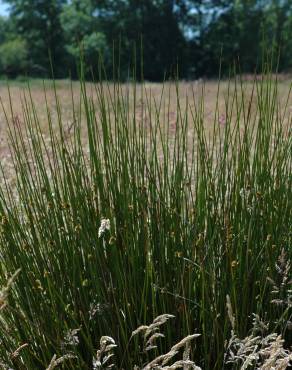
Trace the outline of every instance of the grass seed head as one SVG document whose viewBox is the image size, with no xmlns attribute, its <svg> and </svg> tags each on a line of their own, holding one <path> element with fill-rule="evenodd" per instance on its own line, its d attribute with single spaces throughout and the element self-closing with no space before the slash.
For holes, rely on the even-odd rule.
<svg viewBox="0 0 292 370">
<path fill-rule="evenodd" d="M 53 356 L 51 361 L 49 365 L 46 370 L 52 370 L 54 369 L 65 362 L 72 359 L 76 359 L 77 357 L 76 355 L 69 353 L 57 358 L 56 354 Z"/>
<path fill-rule="evenodd" d="M 105 233 L 105 232 L 110 230 L 110 220 L 108 219 L 102 219 L 101 222 L 98 232 L 98 238 L 101 238 Z"/>
</svg>

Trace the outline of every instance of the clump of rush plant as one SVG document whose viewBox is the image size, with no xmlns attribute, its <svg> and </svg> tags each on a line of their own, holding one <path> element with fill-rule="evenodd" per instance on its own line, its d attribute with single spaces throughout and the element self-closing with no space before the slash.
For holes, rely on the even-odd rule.
<svg viewBox="0 0 292 370">
<path fill-rule="evenodd" d="M 7 297 L 5 291 L 1 299 L 0 340 L 0 359 L 11 369 L 45 369 L 59 365 L 64 369 L 92 369 L 93 365 L 107 367 L 114 363 L 122 369 L 171 368 L 236 369 L 246 361 L 242 356 L 250 357 L 251 366 L 281 366 L 288 362 L 291 339 L 291 276 L 292 146 L 290 100 L 291 85 L 283 85 L 271 71 L 271 65 L 265 65 L 261 78 L 245 82 L 236 74 L 227 81 L 220 81 L 213 110 L 208 111 L 204 82 L 196 83 L 166 82 L 160 85 L 132 81 L 125 84 L 105 81 L 101 64 L 99 82 L 89 84 L 82 80 L 69 90 L 72 98 L 69 123 L 55 82 L 43 84 L 45 106 L 36 105 L 29 85 L 21 92 L 22 112 L 14 108 L 14 99 L 10 94 L 10 105 L 2 104 L 10 142 L 11 164 L 0 162 L 0 285 L 4 286 L 13 272 L 22 269 Z M 261 323 L 263 333 L 253 333 L 253 324 L 250 319 L 254 313 Z M 172 323 L 162 335 L 160 323 L 171 317 Z M 130 334 L 144 322 L 153 322 L 134 336 Z M 99 342 L 105 334 L 116 342 Z M 188 334 L 201 332 L 199 340 Z M 227 294 L 229 309 L 225 310 Z M 278 92 L 284 88 L 285 96 Z"/>
</svg>

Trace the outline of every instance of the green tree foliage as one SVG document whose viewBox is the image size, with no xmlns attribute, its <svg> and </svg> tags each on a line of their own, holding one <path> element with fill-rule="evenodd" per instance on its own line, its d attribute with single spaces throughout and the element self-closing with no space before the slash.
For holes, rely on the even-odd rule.
<svg viewBox="0 0 292 370">
<path fill-rule="evenodd" d="M 15 21 L 16 32 L 24 38 L 29 46 L 29 51 L 30 73 L 40 75 L 50 75 L 50 62 L 49 53 L 50 51 L 56 74 L 60 75 L 64 73 L 64 67 L 61 62 L 63 55 L 63 32 L 60 21 L 60 13 L 66 0 L 6 0 L 10 7 L 11 18 Z"/>
<path fill-rule="evenodd" d="M 146 78 L 154 80 L 163 78 L 164 74 L 173 74 L 176 70 L 177 63 L 179 65 L 181 74 L 185 75 L 187 68 L 187 44 L 180 23 L 183 7 L 181 1 L 173 0 L 119 0 L 113 1 L 96 1 L 95 5 L 107 37 L 108 43 L 115 39 L 122 65 L 127 65 L 130 69 L 129 60 L 129 55 L 133 55 L 133 51 L 136 45 L 137 52 L 135 58 L 138 70 L 137 75 L 140 76 L 139 69 L 142 63 L 141 58 L 143 53 L 143 71 Z"/>
<path fill-rule="evenodd" d="M 14 20 L 12 19 L 14 18 L 8 17 L 0 16 L 0 45 L 6 41 L 14 39 L 18 37 L 19 39 L 19 35 L 17 33 Z"/>
<path fill-rule="evenodd" d="M 14 77 L 19 74 L 23 74 L 26 72 L 28 60 L 28 50 L 27 46 L 26 41 L 20 38 L 16 38 L 5 42 L 0 45 L 0 69 L 1 73 L 6 75 L 10 77 Z"/>
<path fill-rule="evenodd" d="M 212 76 L 216 75 L 221 61 L 223 73 L 228 73 L 228 67 L 238 58 L 243 72 L 253 72 L 258 67 L 267 48 L 273 47 L 277 50 L 281 49 L 280 70 L 289 70 L 292 66 L 292 0 L 4 0 L 10 7 L 10 19 L 0 18 L 0 45 L 13 40 L 24 40 L 29 49 L 25 65 L 31 75 L 50 75 L 50 65 L 48 51 L 50 50 L 57 77 L 67 77 L 69 69 L 74 77 L 81 49 L 89 72 L 91 65 L 95 71 L 99 54 L 103 56 L 105 70 L 110 78 L 116 73 L 113 67 L 113 59 L 119 71 L 119 76 L 126 79 L 135 67 L 137 77 L 144 76 L 145 79 L 156 80 L 176 75 L 178 65 L 179 77 L 195 78 L 203 75 Z M 23 67 L 18 72 L 22 73 Z"/>
<path fill-rule="evenodd" d="M 280 68 L 286 69 L 291 69 L 292 65 L 292 0 L 267 0 L 265 4 L 265 18 L 264 16 L 265 29 L 267 33 L 267 39 L 270 44 L 280 48 Z"/>
<path fill-rule="evenodd" d="M 239 58 L 242 70 L 252 72 L 256 69 L 257 65 L 260 61 L 262 53 L 261 46 L 263 35 L 263 9 L 259 5 L 258 0 L 248 0 L 244 1 L 232 0 L 217 16 L 212 19 L 205 33 L 202 34 L 202 38 L 206 51 L 204 54 L 205 59 L 214 61 L 209 70 L 205 71 L 206 74 L 212 73 L 212 69 L 216 68 L 219 69 L 219 63 L 223 63 L 223 68 Z"/>
<path fill-rule="evenodd" d="M 0 17 L 0 42 L 1 44 L 6 41 L 7 33 L 7 23 L 8 23 L 6 18 L 4 17 Z"/>
<path fill-rule="evenodd" d="M 106 63 L 108 60 L 109 50 L 105 34 L 100 29 L 98 17 L 94 14 L 95 8 L 90 0 L 74 0 L 70 3 L 65 5 L 63 8 L 60 19 L 64 34 L 65 44 L 65 49 L 68 54 L 69 62 L 71 66 L 71 72 L 80 57 L 80 53 L 81 49 L 86 62 L 86 65 L 91 66 L 97 65 L 99 54 L 103 55 Z"/>
</svg>

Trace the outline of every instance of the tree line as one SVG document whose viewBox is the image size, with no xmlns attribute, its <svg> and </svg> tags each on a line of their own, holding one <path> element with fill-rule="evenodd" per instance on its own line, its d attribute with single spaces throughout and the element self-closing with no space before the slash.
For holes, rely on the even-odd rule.
<svg viewBox="0 0 292 370">
<path fill-rule="evenodd" d="M 9 16 L 0 18 L 0 75 L 11 77 L 26 75 L 38 77 L 51 77 L 51 64 L 56 78 L 77 77 L 80 54 L 84 60 L 85 72 L 88 76 L 101 67 L 110 79 L 119 74 L 119 78 L 126 79 L 134 73 L 148 80 L 159 80 L 179 74 L 180 78 L 196 78 L 204 76 L 212 77 L 218 75 L 219 68 L 226 74 L 233 62 L 239 58 L 242 72 L 253 73 L 262 62 L 268 49 L 279 51 L 279 70 L 288 72 L 292 65 L 292 0 L 57 0 L 5 0 L 9 10 Z M 102 63 L 98 62 L 101 55 Z"/>
</svg>

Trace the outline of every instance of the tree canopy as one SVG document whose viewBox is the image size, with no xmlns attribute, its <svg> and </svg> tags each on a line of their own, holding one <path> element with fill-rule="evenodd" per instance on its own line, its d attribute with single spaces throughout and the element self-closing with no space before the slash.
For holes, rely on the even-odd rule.
<svg viewBox="0 0 292 370">
<path fill-rule="evenodd" d="M 126 79 L 135 67 L 138 76 L 143 75 L 145 79 L 158 80 L 172 76 L 178 72 L 181 78 L 192 78 L 217 75 L 220 62 L 222 66 L 222 72 L 227 73 L 230 65 L 239 58 L 242 71 L 253 73 L 260 63 L 268 46 L 280 51 L 280 70 L 289 71 L 292 66 L 292 0 L 69 0 L 5 0 L 9 7 L 9 17 L 0 17 L 0 75 L 14 76 L 26 74 L 34 76 L 46 77 L 51 75 L 51 60 L 57 77 L 77 76 L 77 67 L 81 52 L 86 62 L 86 72 L 90 75 L 91 69 L 97 70 L 99 56 L 103 57 L 104 67 L 110 79 L 114 73 L 113 63 L 119 67 L 120 76 Z"/>
</svg>

